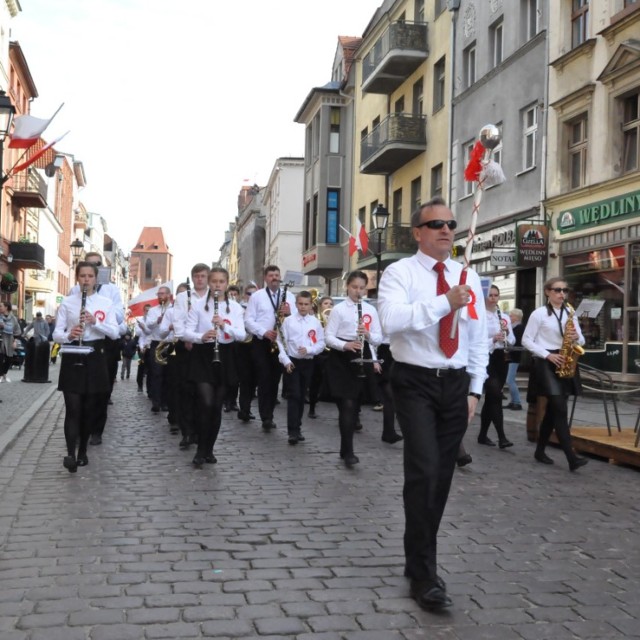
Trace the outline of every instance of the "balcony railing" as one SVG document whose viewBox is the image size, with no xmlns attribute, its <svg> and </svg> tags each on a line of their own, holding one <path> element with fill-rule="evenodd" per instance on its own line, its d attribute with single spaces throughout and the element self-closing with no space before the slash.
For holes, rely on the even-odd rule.
<svg viewBox="0 0 640 640">
<path fill-rule="evenodd" d="M 18 242 L 9 242 L 9 251 L 12 258 L 13 265 L 19 268 L 38 269 L 45 269 L 45 251 L 43 247 L 37 243 L 29 242 Z"/>
<path fill-rule="evenodd" d="M 403 83 L 418 67 L 428 56 L 427 23 L 414 23 L 403 21 L 398 21 L 390 24 L 363 60 L 363 75 L 362 88 L 364 92 L 389 95 Z"/>
<path fill-rule="evenodd" d="M 11 194 L 13 203 L 20 207 L 46 208 L 47 204 L 47 186 L 46 182 L 39 172 L 34 169 L 30 168 L 12 177 L 10 185 L 13 194 Z"/>
<path fill-rule="evenodd" d="M 414 254 L 418 248 L 412 232 L 412 228 L 410 224 L 398 223 L 390 223 L 382 236 L 380 247 L 381 260 L 383 267 L 403 257 Z M 358 260 L 358 265 L 363 269 L 376 263 L 375 253 L 378 254 L 378 232 L 373 230 L 368 233 L 369 243 L 369 251 L 366 256 L 360 256 Z"/>
<path fill-rule="evenodd" d="M 361 149 L 360 172 L 367 174 L 380 174 L 389 175 L 426 150 L 426 116 L 403 113 L 391 113 L 361 141 Z"/>
</svg>

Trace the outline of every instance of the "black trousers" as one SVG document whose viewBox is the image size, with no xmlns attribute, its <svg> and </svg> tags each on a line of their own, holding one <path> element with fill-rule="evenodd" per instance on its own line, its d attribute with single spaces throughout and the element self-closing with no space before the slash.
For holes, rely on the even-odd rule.
<svg viewBox="0 0 640 640">
<path fill-rule="evenodd" d="M 294 368 L 291 373 L 284 373 L 284 378 L 288 380 L 287 411 L 287 428 L 290 435 L 300 434 L 301 425 L 304 408 L 306 391 L 310 383 L 314 369 L 314 359 L 299 359 L 291 358 Z"/>
<path fill-rule="evenodd" d="M 391 381 L 397 417 L 404 439 L 404 482 L 403 495 L 405 515 L 404 547 L 405 551 L 405 574 L 414 580 L 434 582 L 437 576 L 437 534 L 448 497 L 459 448 L 467 427 L 469 376 L 464 370 L 458 370 L 455 374 L 437 378 L 426 368 L 395 362 L 391 372 Z"/>
<path fill-rule="evenodd" d="M 239 381 L 239 409 L 246 414 L 250 413 L 251 405 L 255 392 L 257 384 L 252 352 L 253 352 L 252 342 L 246 343 L 236 343 L 237 370 Z"/>
<path fill-rule="evenodd" d="M 483 439 L 487 437 L 488 430 L 491 424 L 494 424 L 500 442 L 507 440 L 504 430 L 504 424 L 502 402 L 502 393 L 508 372 L 508 363 L 505 359 L 504 350 L 500 349 L 496 349 L 490 355 L 487 370 L 488 376 L 484 385 L 485 398 L 481 413 L 481 425 L 479 435 L 479 439 Z"/>
<path fill-rule="evenodd" d="M 258 405 L 260 417 L 262 421 L 268 421 L 273 419 L 274 408 L 275 408 L 282 367 L 278 359 L 277 353 L 271 353 L 272 343 L 267 339 L 262 340 L 255 337 L 251 342 L 254 367 L 257 376 L 258 396 Z"/>
<path fill-rule="evenodd" d="M 154 407 L 159 407 L 167 406 L 166 366 L 158 363 L 155 358 L 156 349 L 159 343 L 153 340 L 148 351 L 148 357 L 146 361 L 147 369 L 147 382 L 149 394 Z"/>
</svg>

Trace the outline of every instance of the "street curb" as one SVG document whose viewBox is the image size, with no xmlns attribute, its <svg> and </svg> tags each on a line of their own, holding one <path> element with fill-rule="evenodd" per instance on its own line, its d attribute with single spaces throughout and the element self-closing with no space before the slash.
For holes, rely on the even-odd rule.
<svg viewBox="0 0 640 640">
<path fill-rule="evenodd" d="M 0 459 L 35 416 L 41 408 L 57 390 L 57 384 L 51 384 L 34 402 L 25 413 L 12 424 L 0 437 Z"/>
</svg>

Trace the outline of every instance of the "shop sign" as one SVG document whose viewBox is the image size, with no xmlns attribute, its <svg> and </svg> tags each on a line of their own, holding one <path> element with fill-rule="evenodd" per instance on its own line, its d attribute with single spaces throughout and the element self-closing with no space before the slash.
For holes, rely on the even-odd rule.
<svg viewBox="0 0 640 640">
<path fill-rule="evenodd" d="M 493 252 L 490 257 L 490 262 L 491 266 L 496 267 L 502 266 L 509 267 L 516 267 L 516 250 L 511 251 Z"/>
<path fill-rule="evenodd" d="M 546 266 L 548 257 L 548 227 L 543 224 L 527 223 L 517 224 L 517 231 L 516 235 L 517 245 L 517 266 L 522 267 L 541 267 Z"/>
<path fill-rule="evenodd" d="M 60 295 L 57 295 L 56 298 L 56 304 L 59 304 L 63 302 L 64 297 Z"/>
<path fill-rule="evenodd" d="M 489 250 L 493 248 L 502 247 L 513 247 L 515 240 L 515 232 L 513 227 L 499 227 L 491 231 L 491 238 L 487 240 L 482 240 L 479 238 L 473 242 L 472 249 L 472 253 L 475 253 Z"/>
<path fill-rule="evenodd" d="M 303 267 L 306 267 L 312 263 L 315 263 L 317 260 L 317 256 L 316 252 L 310 252 L 312 253 L 308 253 L 303 256 Z"/>
<path fill-rule="evenodd" d="M 561 212 L 558 219 L 558 230 L 561 234 L 573 232 L 613 222 L 616 218 L 635 217 L 640 215 L 640 190 L 620 196 L 601 201 L 585 206 L 566 210 Z"/>
</svg>

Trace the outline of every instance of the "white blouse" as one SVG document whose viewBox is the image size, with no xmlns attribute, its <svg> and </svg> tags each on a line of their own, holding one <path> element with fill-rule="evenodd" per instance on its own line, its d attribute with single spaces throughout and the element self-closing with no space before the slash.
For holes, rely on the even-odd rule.
<svg viewBox="0 0 640 640">
<path fill-rule="evenodd" d="M 358 323 L 357 303 L 348 298 L 342 302 L 336 305 L 331 312 L 325 331 L 325 341 L 328 346 L 337 350 L 344 351 L 345 341 L 355 341 L 359 338 L 357 333 Z M 366 328 L 370 333 L 369 344 L 374 347 L 382 343 L 382 331 L 377 311 L 371 304 L 362 301 L 362 318 Z"/>
<path fill-rule="evenodd" d="M 110 298 L 94 293 L 86 297 L 86 310 L 96 318 L 96 324 L 86 324 L 82 340 L 87 341 L 101 340 L 106 337 L 115 340 L 119 338 L 119 328 L 116 316 L 115 306 Z M 82 298 L 81 293 L 77 292 L 65 297 L 57 311 L 55 328 L 53 334 L 53 340 L 60 344 L 68 343 L 72 341 L 69 337 L 70 330 L 80 322 L 80 313 Z"/>
<path fill-rule="evenodd" d="M 206 309 L 207 301 L 206 296 L 198 300 L 192 300 L 192 305 L 188 315 L 183 339 L 188 342 L 203 343 L 202 336 L 213 328 L 212 322 L 214 315 L 214 300 L 212 295 L 208 302 L 208 310 Z M 218 304 L 218 314 L 225 324 L 225 330 L 218 332 L 218 344 L 228 344 L 234 341 L 243 341 L 246 336 L 242 307 L 235 301 L 229 300 L 227 309 L 227 304 L 222 294 Z"/>
</svg>

